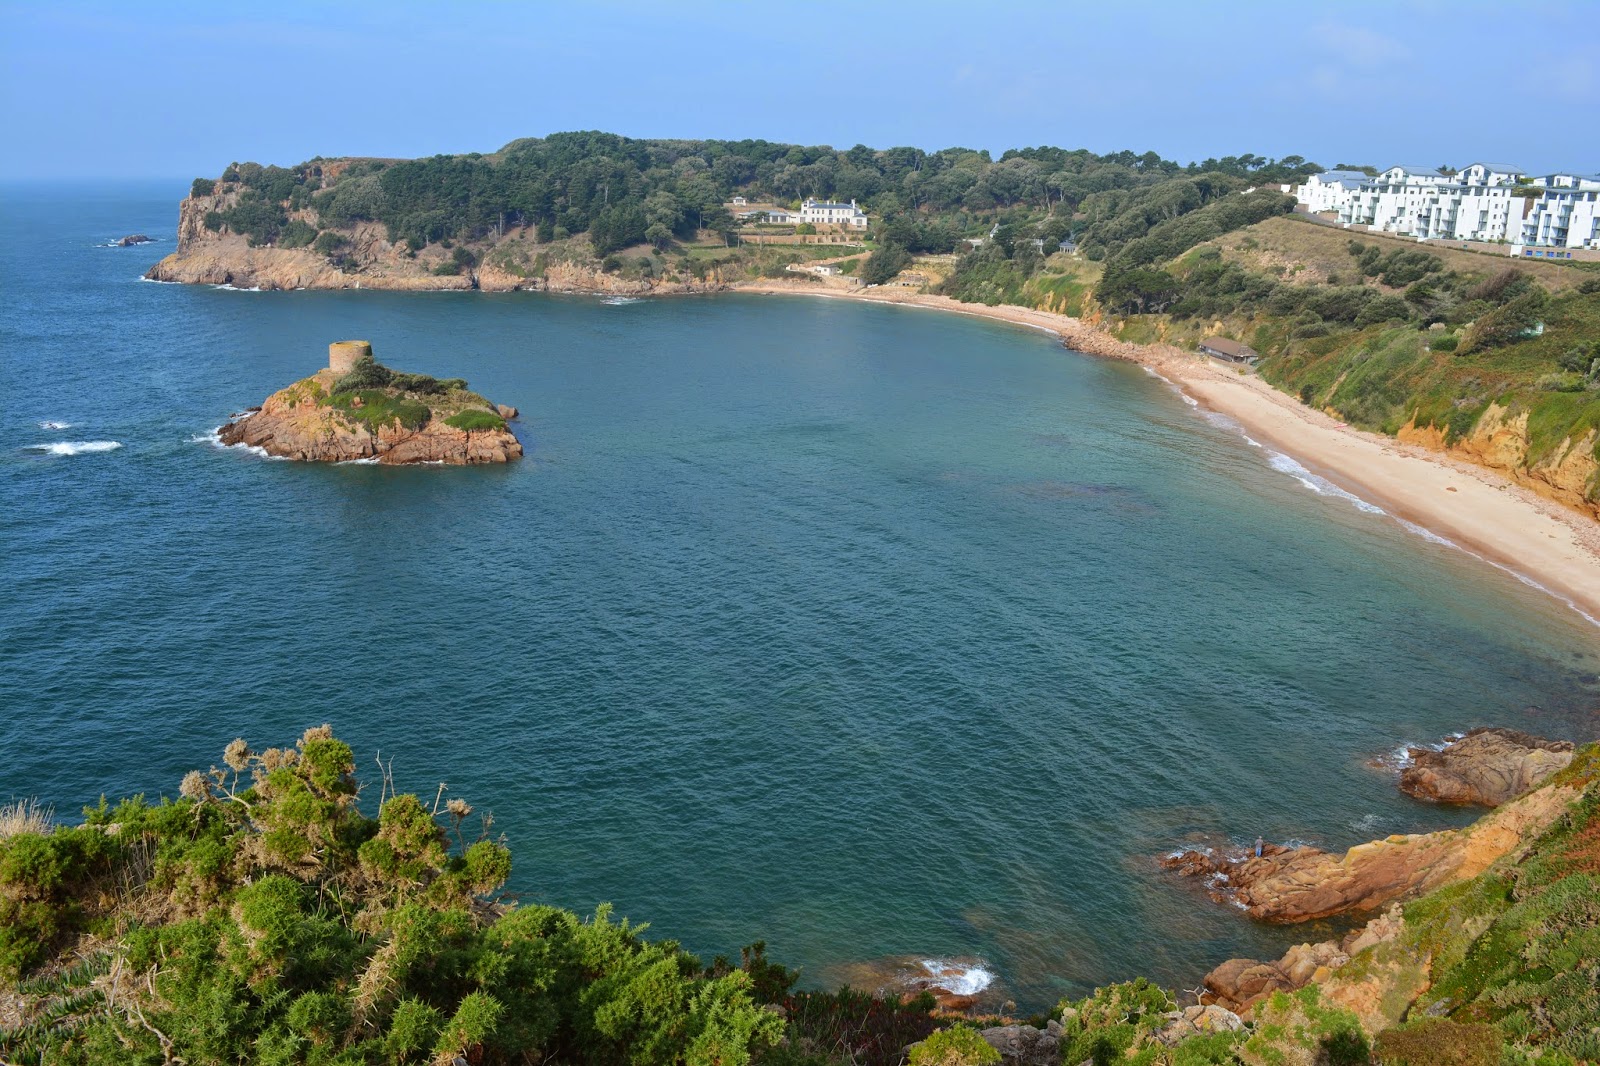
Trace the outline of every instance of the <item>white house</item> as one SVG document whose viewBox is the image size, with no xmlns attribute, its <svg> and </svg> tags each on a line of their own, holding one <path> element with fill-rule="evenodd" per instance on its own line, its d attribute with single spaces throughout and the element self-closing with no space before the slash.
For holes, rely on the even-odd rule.
<svg viewBox="0 0 1600 1066">
<path fill-rule="evenodd" d="M 861 229 L 866 228 L 868 223 L 867 215 L 858 207 L 854 199 L 848 205 L 839 203 L 818 201 L 808 198 L 802 204 L 800 212 L 800 221 L 804 223 L 838 225 Z"/>
<path fill-rule="evenodd" d="M 1296 188 L 1295 196 L 1313 212 L 1334 212 L 1342 224 L 1426 239 L 1517 243 L 1569 248 L 1600 247 L 1600 233 L 1596 233 L 1596 209 L 1600 204 L 1600 177 L 1559 174 L 1529 180 L 1518 167 L 1495 163 L 1475 163 L 1459 171 L 1441 175 L 1436 168 L 1399 165 L 1388 168 L 1375 178 L 1355 177 L 1348 171 L 1317 174 Z"/>
</svg>

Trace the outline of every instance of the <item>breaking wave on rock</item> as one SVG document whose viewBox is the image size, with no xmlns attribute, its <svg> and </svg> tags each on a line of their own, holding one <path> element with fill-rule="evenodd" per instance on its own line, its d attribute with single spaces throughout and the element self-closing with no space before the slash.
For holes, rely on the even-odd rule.
<svg viewBox="0 0 1600 1066">
<path fill-rule="evenodd" d="M 98 441 L 65 441 L 27 446 L 27 450 L 37 451 L 56 456 L 69 456 L 113 451 L 122 447 L 122 443 L 117 441 L 100 440 Z"/>
</svg>

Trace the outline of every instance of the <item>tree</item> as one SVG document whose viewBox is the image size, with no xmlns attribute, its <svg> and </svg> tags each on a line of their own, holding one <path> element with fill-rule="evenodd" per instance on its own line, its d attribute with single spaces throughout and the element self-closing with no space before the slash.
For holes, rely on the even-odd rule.
<svg viewBox="0 0 1600 1066">
<path fill-rule="evenodd" d="M 880 285 L 890 280 L 897 275 L 911 263 L 911 256 L 902 245 L 886 242 L 870 255 L 863 265 L 859 276 L 863 283 L 869 285 Z"/>
</svg>

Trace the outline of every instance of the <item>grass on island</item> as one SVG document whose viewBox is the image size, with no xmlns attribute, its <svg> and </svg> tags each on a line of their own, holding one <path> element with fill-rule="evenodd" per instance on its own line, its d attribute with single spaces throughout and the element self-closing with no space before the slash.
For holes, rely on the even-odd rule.
<svg viewBox="0 0 1600 1066">
<path fill-rule="evenodd" d="M 371 432 L 394 425 L 417 431 L 438 417 L 451 427 L 470 431 L 503 430 L 506 423 L 485 398 L 471 391 L 463 378 L 439 379 L 429 375 L 400 372 L 379 364 L 369 356 L 359 361 L 351 372 L 338 379 L 329 391 L 315 378 L 304 379 L 287 389 L 290 407 L 306 404 L 333 409 L 348 422 L 363 425 Z"/>
</svg>

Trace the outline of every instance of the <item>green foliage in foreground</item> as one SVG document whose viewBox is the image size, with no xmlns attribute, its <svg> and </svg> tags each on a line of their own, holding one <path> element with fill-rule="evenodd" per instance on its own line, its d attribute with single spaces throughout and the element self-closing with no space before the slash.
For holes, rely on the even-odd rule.
<svg viewBox="0 0 1600 1066">
<path fill-rule="evenodd" d="M 978 1031 L 964 1025 L 958 1025 L 932 1034 L 925 1040 L 919 1043 L 909 1056 L 909 1066 L 997 1066 L 1002 1060 L 1000 1052 L 984 1040 Z"/>
<path fill-rule="evenodd" d="M 739 1064 L 781 1039 L 783 1022 L 753 999 L 758 977 L 783 992 L 794 979 L 754 954 L 744 968 L 704 967 L 672 942 L 651 943 L 603 907 L 590 919 L 546 906 L 511 907 L 489 900 L 510 873 L 510 854 L 499 841 L 465 833 L 471 807 L 456 799 L 436 811 L 414 795 L 386 795 L 376 819 L 359 811 L 351 750 L 324 728 L 309 730 L 296 747 L 252 753 L 241 740 L 228 747 L 225 768 L 186 776 L 179 800 L 150 805 L 141 798 L 87 809 L 85 825 L 0 839 L 0 961 L 6 982 L 35 1005 L 23 1027 L 0 1033 L 0 1060 L 9 1063 L 162 1063 L 363 1064 L 467 1061 L 471 1063 Z M 88 961 L 15 984 L 18 978 L 75 946 Z"/>
</svg>

